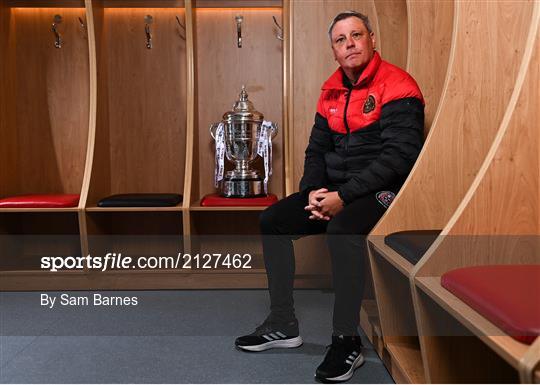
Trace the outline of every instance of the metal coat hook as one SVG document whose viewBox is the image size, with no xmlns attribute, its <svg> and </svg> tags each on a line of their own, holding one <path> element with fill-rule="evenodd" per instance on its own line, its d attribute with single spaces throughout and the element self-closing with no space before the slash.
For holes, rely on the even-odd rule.
<svg viewBox="0 0 540 385">
<path fill-rule="evenodd" d="M 150 28 L 150 24 L 154 23 L 153 22 L 153 17 L 150 15 L 146 15 L 144 18 L 145 24 L 146 44 L 146 48 L 148 49 L 152 49 L 152 36 Z"/>
<path fill-rule="evenodd" d="M 277 39 L 282 41 L 284 40 L 283 35 L 283 28 L 279 25 L 275 16 L 272 16 L 274 23 L 276 26 L 278 30 L 277 31 L 276 37 Z"/>
<path fill-rule="evenodd" d="M 242 46 L 242 34 L 241 25 L 244 19 L 243 16 L 239 15 L 238 14 L 235 18 L 237 26 L 237 44 L 238 48 L 241 48 Z"/>
<path fill-rule="evenodd" d="M 79 22 L 84 35 L 83 37 L 86 39 L 87 39 L 88 32 L 87 31 L 87 27 L 85 23 L 81 17 L 78 17 L 78 20 Z"/>
<path fill-rule="evenodd" d="M 178 16 L 176 16 L 176 19 L 179 25 L 184 32 L 184 33 L 183 37 L 180 33 L 180 37 L 184 40 L 186 39 L 185 34 L 186 36 L 186 30 L 184 24 L 183 26 Z"/>
<path fill-rule="evenodd" d="M 52 28 L 52 32 L 55 34 L 55 47 L 57 48 L 61 48 L 62 44 L 62 40 L 60 35 L 58 31 L 57 32 L 57 27 L 62 21 L 62 16 L 57 14 L 53 18 Z"/>
</svg>

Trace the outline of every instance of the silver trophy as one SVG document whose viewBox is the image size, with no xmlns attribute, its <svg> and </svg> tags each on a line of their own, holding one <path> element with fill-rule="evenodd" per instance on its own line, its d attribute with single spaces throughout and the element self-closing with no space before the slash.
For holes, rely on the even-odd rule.
<svg viewBox="0 0 540 385">
<path fill-rule="evenodd" d="M 277 127 L 275 123 L 264 121 L 264 115 L 254 109 L 252 102 L 248 100 L 248 95 L 243 85 L 241 92 L 231 111 L 224 114 L 221 122 L 214 123 L 210 127 L 210 132 L 215 141 L 216 149 L 215 185 L 220 189 L 221 195 L 225 197 L 244 198 L 263 196 L 267 194 L 267 188 L 268 180 L 272 172 L 272 139 L 277 133 Z M 255 161 L 258 157 L 262 157 L 264 165 L 264 175 L 254 169 L 250 168 L 250 164 Z M 224 173 L 224 157 L 235 165 L 234 169 Z"/>
</svg>

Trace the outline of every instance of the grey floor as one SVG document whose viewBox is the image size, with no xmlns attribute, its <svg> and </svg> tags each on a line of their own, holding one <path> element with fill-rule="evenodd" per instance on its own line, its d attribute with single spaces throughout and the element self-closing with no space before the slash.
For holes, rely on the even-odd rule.
<svg viewBox="0 0 540 385">
<path fill-rule="evenodd" d="M 0 383 L 314 383 L 313 372 L 324 356 L 325 347 L 330 341 L 333 293 L 319 290 L 301 290 L 294 293 L 304 344 L 301 348 L 251 353 L 238 352 L 233 346 L 235 336 L 251 332 L 266 315 L 268 303 L 266 291 L 260 290 L 232 290 L 222 291 L 191 291 L 97 292 L 108 295 L 137 296 L 139 304 L 134 307 L 56 306 L 51 309 L 40 305 L 40 293 L 0 293 Z M 392 383 L 392 379 L 365 337 L 364 340 L 366 362 L 355 374 L 350 383 Z M 93 297 L 91 292 L 68 292 L 72 295 Z M 57 292 L 49 295 L 61 295 Z"/>
</svg>

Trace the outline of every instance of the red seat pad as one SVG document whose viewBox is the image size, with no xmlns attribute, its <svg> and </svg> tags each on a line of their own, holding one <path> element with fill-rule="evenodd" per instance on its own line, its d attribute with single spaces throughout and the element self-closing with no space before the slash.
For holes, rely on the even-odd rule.
<svg viewBox="0 0 540 385">
<path fill-rule="evenodd" d="M 0 199 L 0 208 L 59 208 L 74 207 L 78 206 L 80 195 L 78 194 L 35 194 L 31 195 L 23 195 L 8 197 Z"/>
<path fill-rule="evenodd" d="M 521 342 L 531 344 L 540 333 L 540 265 L 495 265 L 491 266 L 479 266 L 456 269 L 445 273 L 441 278 L 441 285 L 509 335 Z"/>
<path fill-rule="evenodd" d="M 273 194 L 269 194 L 263 197 L 247 198 L 226 198 L 221 196 L 217 194 L 209 194 L 204 197 L 201 201 L 201 206 L 208 207 L 226 206 L 230 207 L 237 206 L 269 206 L 273 204 L 278 201 L 277 196 Z"/>
</svg>

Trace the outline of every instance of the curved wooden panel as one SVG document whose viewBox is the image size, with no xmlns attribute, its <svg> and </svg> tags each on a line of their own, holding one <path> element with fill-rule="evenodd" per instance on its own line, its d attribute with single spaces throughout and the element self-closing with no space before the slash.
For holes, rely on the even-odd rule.
<svg viewBox="0 0 540 385">
<path fill-rule="evenodd" d="M 426 137 L 429 132 L 436 112 L 438 108 L 447 73 L 452 39 L 454 16 L 454 1 L 434 1 L 430 2 L 414 0 L 409 0 L 407 4 L 409 25 L 409 47 L 407 69 L 417 82 L 421 89 L 426 103 L 425 108 L 425 129 Z"/>
<path fill-rule="evenodd" d="M 441 332 L 432 332 L 434 317 L 444 317 L 450 322 L 457 322 L 477 335 L 477 339 L 484 343 L 504 361 L 502 366 L 512 369 L 515 377 L 520 370 L 523 377 L 524 362 L 538 356 L 537 345 L 528 346 L 515 340 L 442 287 L 440 281 L 440 276 L 451 269 L 469 266 L 495 264 L 539 264 L 540 257 L 540 135 L 538 102 L 540 98 L 540 33 L 540 6 L 537 2 L 533 5 L 532 20 L 521 67 L 506 112 L 490 149 L 473 183 L 443 232 L 445 236 L 433 245 L 413 272 L 415 286 L 415 301 L 420 335 L 434 337 L 422 338 L 428 369 L 428 380 L 436 382 L 456 382 L 456 376 L 449 374 L 455 371 L 456 363 L 447 352 L 449 347 L 439 336 Z M 460 351 L 459 356 L 460 365 L 466 365 L 471 374 L 482 372 L 488 375 L 494 367 L 493 361 L 480 364 L 470 353 L 463 355 Z M 431 300 L 439 304 L 444 310 L 435 310 Z M 447 361 L 437 361 L 436 357 L 441 357 L 441 352 L 447 357 Z M 456 340 L 447 338 L 447 343 Z"/>
<path fill-rule="evenodd" d="M 531 18 L 532 3 L 507 1 L 487 2 L 456 2 L 454 45 L 449 67 L 448 83 L 441 99 L 441 105 L 426 143 L 416 165 L 399 195 L 371 234 L 382 235 L 402 230 L 431 229 L 442 229 L 455 211 L 472 182 L 492 143 L 511 95 L 522 56 Z M 512 54 L 508 53 L 508 46 L 512 46 Z"/>
<path fill-rule="evenodd" d="M 4 82 L 2 104 L 4 111 L 2 120 L 3 146 L 1 158 L 2 168 L 0 184 L 0 194 L 5 195 L 31 193 L 80 193 L 84 170 L 88 129 L 89 103 L 89 89 L 88 46 L 86 31 L 80 26 L 78 18 L 85 19 L 85 8 L 4 8 L 2 20 L 2 70 Z M 51 24 L 55 14 L 61 15 L 63 20 L 58 29 L 63 41 L 62 48 L 58 49 L 54 47 L 54 36 L 51 31 Z M 9 26 L 4 25 L 9 19 Z"/>
<path fill-rule="evenodd" d="M 439 243 L 425 261 L 418 266 L 417 276 L 438 276 L 453 268 L 474 265 L 512 263 L 520 264 L 540 262 L 540 161 L 540 113 L 538 107 L 540 96 L 540 50 L 537 24 L 529 39 L 530 51 L 524 60 L 512 99 L 498 133 L 477 177 L 443 232 L 446 238 Z"/>
<path fill-rule="evenodd" d="M 97 100 L 97 68 L 96 45 L 95 25 L 93 9 L 91 0 L 85 0 L 86 16 L 86 26 L 88 39 L 89 55 L 89 106 L 88 129 L 88 138 L 86 152 L 86 157 L 81 192 L 78 207 L 82 209 L 86 206 L 88 196 L 94 158 L 96 134 Z M 83 230 L 85 225 L 84 217 L 81 211 L 80 218 L 80 226 Z"/>
<path fill-rule="evenodd" d="M 185 26 L 187 70 L 187 87 L 186 94 L 187 100 L 186 123 L 186 151 L 184 181 L 183 208 L 188 208 L 192 200 L 191 197 L 195 170 L 193 169 L 195 152 L 194 147 L 195 135 L 194 131 L 195 111 L 195 71 L 194 67 L 195 58 L 194 54 L 193 17 L 193 10 L 191 0 L 185 0 Z M 191 231 L 189 210 L 184 210 L 182 215 L 183 219 L 184 249 L 189 253 L 191 252 L 191 242 L 189 238 Z"/>
<path fill-rule="evenodd" d="M 409 34 L 408 33 L 407 0 L 386 0 L 384 1 L 375 1 L 374 3 L 376 10 L 379 32 L 378 49 L 383 59 L 406 70 L 407 63 L 408 45 Z"/>
<path fill-rule="evenodd" d="M 8 38 L 9 32 L 10 14 L 8 9 L 5 5 L 5 1 L 0 1 L 0 93 L 0 136 L 5 139 L 0 141 L 0 197 L 10 192 L 5 186 L 15 185 L 13 173 L 10 169 L 14 163 L 13 156 L 10 143 L 14 143 L 14 130 L 8 130 L 7 111 L 11 111 L 13 107 L 8 105 L 10 98 L 8 98 L 8 81 L 9 81 L 7 61 Z"/>
<path fill-rule="evenodd" d="M 421 337 L 429 331 L 415 328 L 419 315 L 413 311 L 418 301 L 410 292 L 410 278 L 414 272 L 414 266 L 384 243 L 384 235 L 402 230 L 442 229 L 450 218 L 471 184 L 495 137 L 511 94 L 523 55 L 530 19 L 531 3 L 521 2 L 517 8 L 510 2 L 460 2 L 455 4 L 447 2 L 413 2 L 409 3 L 410 36 L 409 69 L 424 91 L 427 103 L 426 118 L 431 120 L 437 101 L 442 91 L 441 103 L 422 153 L 401 192 L 369 237 L 371 253 L 370 258 L 383 334 L 389 352 L 403 345 L 416 354 L 416 360 L 394 355 L 393 367 L 400 368 L 411 377 L 416 376 L 416 382 L 430 381 L 430 372 L 426 371 L 426 379 L 421 376 L 430 363 L 448 365 L 444 358 L 433 359 L 433 353 Z M 514 55 L 503 55 L 510 40 L 519 42 Z M 509 28 L 501 32 L 500 23 Z"/>
<path fill-rule="evenodd" d="M 303 174 L 304 164 L 304 155 L 312 128 L 321 86 L 326 79 L 334 72 L 337 67 L 333 57 L 327 33 L 328 26 L 334 16 L 340 12 L 351 9 L 364 13 L 369 17 L 377 38 L 379 38 L 377 16 L 373 0 L 364 0 L 332 1 L 325 0 L 313 2 L 291 1 L 291 20 L 292 68 L 291 72 L 292 80 L 290 86 L 293 109 L 288 113 L 291 120 L 289 126 L 289 143 L 292 153 L 290 169 L 291 173 L 288 177 L 292 179 L 292 183 L 287 184 L 293 189 L 286 194 L 290 194 L 298 189 L 299 182 Z"/>
</svg>

